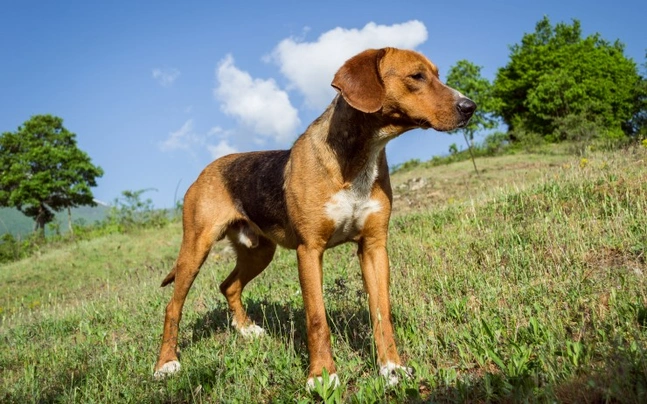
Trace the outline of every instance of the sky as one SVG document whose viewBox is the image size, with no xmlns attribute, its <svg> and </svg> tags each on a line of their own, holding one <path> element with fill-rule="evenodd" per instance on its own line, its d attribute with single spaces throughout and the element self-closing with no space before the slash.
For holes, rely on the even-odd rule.
<svg viewBox="0 0 647 404">
<path fill-rule="evenodd" d="M 336 94 L 330 85 L 334 73 L 346 59 L 367 48 L 390 46 L 419 50 L 440 68 L 441 79 L 462 58 L 482 67 L 482 75 L 491 80 L 509 60 L 509 46 L 520 42 L 523 34 L 533 32 L 536 23 L 546 14 L 553 23 L 580 20 L 584 36 L 598 32 L 610 42 L 618 39 L 626 45 L 625 54 L 642 66 L 647 48 L 647 2 L 630 0 L 604 1 L 405 1 L 256 1 L 238 2 L 208 1 L 60 1 L 0 0 L 0 132 L 14 131 L 34 114 L 54 114 L 64 119 L 64 127 L 76 134 L 79 147 L 105 172 L 92 192 L 97 200 L 111 203 L 125 190 L 151 189 L 144 194 L 159 208 L 172 207 L 209 162 L 227 153 L 287 148 L 327 106 Z M 389 143 L 386 151 L 391 166 L 415 158 L 423 160 L 446 154 L 452 142 L 462 147 L 463 137 L 432 131 L 412 130 Z"/>
</svg>

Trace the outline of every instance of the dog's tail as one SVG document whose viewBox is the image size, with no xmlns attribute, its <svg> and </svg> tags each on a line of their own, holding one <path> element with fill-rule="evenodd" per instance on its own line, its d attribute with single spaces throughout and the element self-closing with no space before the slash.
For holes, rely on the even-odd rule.
<svg viewBox="0 0 647 404">
<path fill-rule="evenodd" d="M 164 287 L 171 283 L 173 283 L 175 279 L 176 271 L 177 266 L 175 264 L 173 268 L 171 271 L 164 279 L 161 284 L 161 287 Z"/>
</svg>

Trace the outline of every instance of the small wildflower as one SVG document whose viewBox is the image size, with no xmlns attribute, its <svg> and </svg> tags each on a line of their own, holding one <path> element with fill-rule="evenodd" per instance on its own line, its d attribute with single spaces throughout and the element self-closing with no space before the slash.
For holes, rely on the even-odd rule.
<svg viewBox="0 0 647 404">
<path fill-rule="evenodd" d="M 588 159 L 584 158 L 581 159 L 579 164 L 580 168 L 583 168 L 587 166 L 588 164 Z"/>
<path fill-rule="evenodd" d="M 643 147 L 647 148 L 647 139 L 643 139 L 645 140 L 642 140 L 642 143 Z"/>
</svg>

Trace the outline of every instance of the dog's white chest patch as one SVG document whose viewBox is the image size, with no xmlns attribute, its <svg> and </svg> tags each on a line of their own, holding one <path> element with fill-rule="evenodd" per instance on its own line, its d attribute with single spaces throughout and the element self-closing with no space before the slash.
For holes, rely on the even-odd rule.
<svg viewBox="0 0 647 404">
<path fill-rule="evenodd" d="M 377 175 L 377 156 L 374 156 L 369 162 L 366 167 L 352 182 L 350 188 L 342 190 L 333 195 L 325 205 L 325 214 L 335 223 L 335 230 L 328 244 L 332 245 L 344 242 L 349 240 L 356 236 L 363 228 L 367 217 L 371 214 L 380 211 L 382 207 L 379 201 L 369 198 Z"/>
<path fill-rule="evenodd" d="M 371 213 L 378 212 L 381 208 L 379 201 L 371 199 L 367 196 L 358 195 L 352 190 L 342 190 L 334 195 L 326 205 L 326 215 L 335 222 L 335 231 L 331 241 L 333 243 L 346 241 L 361 231 L 367 218 Z"/>
</svg>

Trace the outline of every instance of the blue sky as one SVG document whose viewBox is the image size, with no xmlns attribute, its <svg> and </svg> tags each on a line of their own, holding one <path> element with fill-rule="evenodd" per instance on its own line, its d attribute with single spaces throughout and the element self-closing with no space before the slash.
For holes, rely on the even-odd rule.
<svg viewBox="0 0 647 404">
<path fill-rule="evenodd" d="M 13 131 L 33 114 L 49 113 L 63 117 L 65 126 L 77 135 L 78 144 L 105 172 L 94 191 L 95 198 L 111 203 L 123 190 L 158 189 L 146 194 L 159 207 L 171 207 L 212 158 L 233 151 L 286 148 L 327 105 L 335 93 L 329 88 L 333 73 L 344 60 L 366 47 L 397 46 L 420 50 L 439 66 L 442 76 L 461 58 L 483 66 L 482 74 L 489 79 L 508 62 L 509 46 L 520 41 L 523 34 L 534 30 L 535 23 L 546 14 L 553 23 L 580 19 L 585 36 L 598 31 L 606 40 L 619 40 L 626 45 L 625 54 L 642 65 L 647 47 L 647 1 L 592 2 L 588 1 L 388 1 L 250 2 L 186 1 L 180 2 L 108 1 L 4 1 L 0 14 L 0 131 Z M 446 154 L 451 143 L 462 145 L 462 138 L 432 131 L 412 131 L 391 142 L 387 148 L 389 163 L 396 164 L 414 158 L 426 160 L 435 155 Z"/>
</svg>

